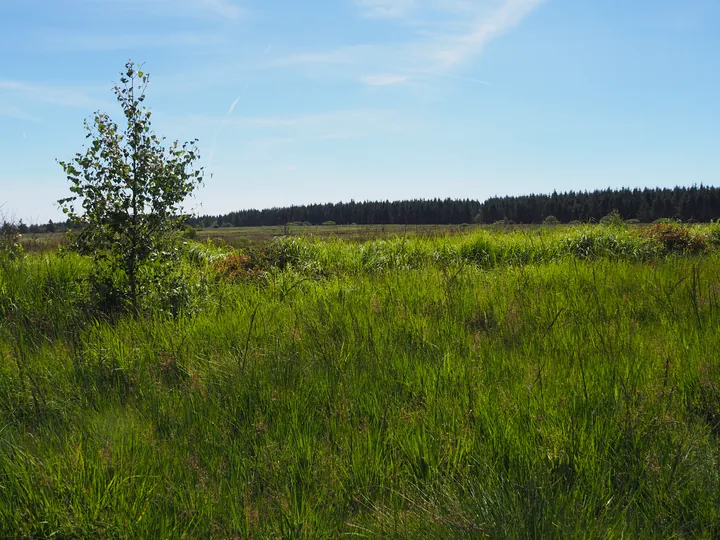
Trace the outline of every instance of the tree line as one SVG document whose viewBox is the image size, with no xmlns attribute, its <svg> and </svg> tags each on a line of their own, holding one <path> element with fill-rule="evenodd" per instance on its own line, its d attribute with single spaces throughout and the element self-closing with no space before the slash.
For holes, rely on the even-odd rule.
<svg viewBox="0 0 720 540">
<path fill-rule="evenodd" d="M 720 188 L 701 185 L 688 187 L 631 189 L 613 189 L 516 196 L 492 197 L 483 202 L 471 199 L 419 199 L 396 201 L 384 201 L 346 202 L 278 207 L 261 210 L 242 210 L 223 215 L 206 215 L 190 219 L 191 225 L 204 227 L 243 226 L 270 226 L 296 222 L 315 225 L 330 222 L 341 224 L 438 224 L 493 223 L 502 220 L 525 224 L 541 223 L 553 215 L 561 223 L 576 221 L 598 221 L 615 210 L 625 219 L 633 219 L 647 223 L 663 218 L 705 222 L 720 218 Z"/>
<path fill-rule="evenodd" d="M 525 224 L 539 224 L 552 216 L 562 223 L 598 221 L 615 210 L 626 220 L 633 219 L 647 223 L 663 218 L 704 222 L 720 218 L 720 188 L 702 185 L 690 187 L 600 190 L 498 197 L 489 198 L 483 202 L 471 199 L 417 199 L 397 201 L 383 201 L 345 202 L 243 210 L 221 215 L 206 215 L 190 218 L 189 224 L 195 227 L 254 226 L 275 226 L 295 222 L 316 225 L 326 223 L 367 225 L 372 224 L 447 224 L 511 222 Z M 50 222 L 44 225 L 19 223 L 20 233 L 56 232 L 64 230 L 72 224 L 68 221 L 57 223 Z"/>
</svg>

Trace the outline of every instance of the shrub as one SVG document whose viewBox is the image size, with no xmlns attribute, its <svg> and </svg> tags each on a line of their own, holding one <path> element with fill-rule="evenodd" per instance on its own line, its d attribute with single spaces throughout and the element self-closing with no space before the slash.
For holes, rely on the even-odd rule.
<svg viewBox="0 0 720 540">
<path fill-rule="evenodd" d="M 643 231 L 642 236 L 652 241 L 659 243 L 669 252 L 696 252 L 704 250 L 707 246 L 705 241 L 701 236 L 692 234 L 689 229 L 676 223 L 656 223 Z"/>
<path fill-rule="evenodd" d="M 184 227 L 184 228 L 181 232 L 181 236 L 186 239 L 192 240 L 196 238 L 197 236 L 197 229 L 191 226 L 188 225 Z"/>
<path fill-rule="evenodd" d="M 159 276 L 169 276 L 177 259 L 177 237 L 188 217 L 182 213 L 182 203 L 203 181 L 203 168 L 194 169 L 194 162 L 200 157 L 194 140 L 180 145 L 177 140 L 169 147 L 151 131 L 151 112 L 143 105 L 149 76 L 129 61 L 121 75 L 120 84 L 115 84 L 113 90 L 124 114 L 126 126 L 122 130 L 106 113 L 96 112 L 92 124 L 86 120 L 85 126 L 90 143 L 84 153 L 77 153 L 71 161 L 60 163 L 70 184 L 71 196 L 57 201 L 72 222 L 80 225 L 74 244 L 75 249 L 92 257 L 96 262 L 93 278 L 118 307 L 127 305 L 137 312 L 140 297 L 162 282 Z"/>
<path fill-rule="evenodd" d="M 22 236 L 19 231 L 18 227 L 12 223 L 4 222 L 0 230 L 0 255 L 3 255 L 12 259 L 21 254 L 23 250 L 20 240 Z"/>
<path fill-rule="evenodd" d="M 600 220 L 600 224 L 609 227 L 625 227 L 625 222 L 620 214 L 617 210 L 614 210 L 605 216 Z"/>
<path fill-rule="evenodd" d="M 459 249 L 459 254 L 461 258 L 479 265 L 489 267 L 494 266 L 497 261 L 498 255 L 498 246 L 496 241 L 488 234 L 478 234 L 473 237 L 470 242 L 462 244 Z"/>
<path fill-rule="evenodd" d="M 708 244 L 714 247 L 720 246 L 720 220 L 716 220 L 710 225 L 707 235 L 706 240 Z"/>
<path fill-rule="evenodd" d="M 556 225 L 560 224 L 560 222 L 555 216 L 551 215 L 548 215 L 543 221 L 543 225 L 553 226 Z"/>
<path fill-rule="evenodd" d="M 233 254 L 216 261 L 212 265 L 214 270 L 220 278 L 231 280 L 238 280 L 248 278 L 257 274 L 257 266 L 249 255 L 241 254 Z"/>
</svg>

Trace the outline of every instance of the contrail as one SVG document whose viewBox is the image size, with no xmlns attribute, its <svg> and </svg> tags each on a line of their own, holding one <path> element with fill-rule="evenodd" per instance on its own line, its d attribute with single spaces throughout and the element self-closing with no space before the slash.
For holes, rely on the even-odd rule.
<svg viewBox="0 0 720 540">
<path fill-rule="evenodd" d="M 210 162 L 209 164 L 211 167 L 214 159 L 215 148 L 217 140 L 224 127 L 228 123 L 228 119 L 233 112 L 240 100 L 243 94 L 248 90 L 249 84 L 246 84 L 241 93 L 237 97 L 231 104 L 225 118 L 222 119 L 218 128 L 213 136 L 212 144 L 209 152 L 210 156 Z"/>
<path fill-rule="evenodd" d="M 232 103 L 228 111 L 226 116 L 230 116 L 233 112 L 241 97 L 243 93 L 245 93 L 250 85 L 246 84 L 242 91 Z"/>
<path fill-rule="evenodd" d="M 239 95 L 232 103 L 227 114 L 229 116 L 234 111 L 235 107 L 239 101 L 241 96 Z"/>
</svg>

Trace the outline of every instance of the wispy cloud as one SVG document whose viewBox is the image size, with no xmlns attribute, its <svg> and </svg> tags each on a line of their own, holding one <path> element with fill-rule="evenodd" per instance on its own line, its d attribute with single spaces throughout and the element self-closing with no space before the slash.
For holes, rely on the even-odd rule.
<svg viewBox="0 0 720 540">
<path fill-rule="evenodd" d="M 133 51 L 163 48 L 206 47 L 217 45 L 226 45 L 234 39 L 237 25 L 245 20 L 250 12 L 237 0 L 66 0 L 84 13 L 87 20 L 82 24 L 66 24 L 61 27 L 55 25 L 43 26 L 33 25 L 30 29 L 28 40 L 32 45 L 53 53 L 72 52 Z M 111 18 L 115 24 L 106 23 Z M 127 27 L 128 31 L 117 30 Z M 97 31 L 100 26 L 105 31 Z"/>
<path fill-rule="evenodd" d="M 416 6 L 416 0 L 356 0 L 362 11 L 364 16 L 371 18 L 396 18 L 408 15 Z"/>
<path fill-rule="evenodd" d="M 375 54 L 380 52 L 381 46 L 375 45 L 354 45 L 340 47 L 329 50 L 300 53 L 297 53 L 278 58 L 272 61 L 271 67 L 277 67 L 296 66 L 306 64 L 310 65 L 315 64 L 344 64 L 361 62 L 368 58 L 372 58 Z"/>
<path fill-rule="evenodd" d="M 77 32 L 72 33 L 52 31 L 47 31 L 38 37 L 38 42 L 46 49 L 55 53 L 59 52 L 108 51 L 127 51 L 166 48 L 183 48 L 219 45 L 226 43 L 228 38 L 221 34 L 204 32 L 178 31 L 135 33 L 111 33 Z"/>
<path fill-rule="evenodd" d="M 37 122 L 40 120 L 22 109 L 16 106 L 4 103 L 0 103 L 0 117 L 12 118 L 13 119 L 33 122 Z"/>
<path fill-rule="evenodd" d="M 293 137 L 273 137 L 269 138 L 263 138 L 257 139 L 251 142 L 252 147 L 259 151 L 265 151 L 274 149 L 278 147 L 294 143 L 298 140 Z"/>
<path fill-rule="evenodd" d="M 0 80 L 0 92 L 17 100 L 25 102 L 51 104 L 66 107 L 89 109 L 105 108 L 109 105 L 107 101 L 95 98 L 83 88 L 33 84 L 20 81 L 14 81 Z"/>
<path fill-rule="evenodd" d="M 218 18 L 226 20 L 235 20 L 244 19 L 248 14 L 248 10 L 237 0 L 74 0 L 79 4 L 89 8 L 98 7 L 106 11 L 110 8 L 117 13 L 124 11 L 141 12 L 154 17 L 165 18 L 191 17 Z"/>
<path fill-rule="evenodd" d="M 244 134 L 255 135 L 264 140 L 269 139 L 283 143 L 304 139 L 322 140 L 355 137 L 376 133 L 380 129 L 390 132 L 401 132 L 415 127 L 398 119 L 394 111 L 387 109 L 365 109 L 355 109 L 335 110 L 324 112 L 283 116 L 213 116 L 195 115 L 184 117 L 164 117 L 165 128 L 182 125 L 187 128 L 202 129 L 214 126 L 222 121 L 228 130 L 241 128 Z"/>
<path fill-rule="evenodd" d="M 270 117 L 238 118 L 238 123 L 258 127 L 272 128 L 293 127 L 303 128 L 312 127 L 318 127 L 324 129 L 331 128 L 334 133 L 338 127 L 362 126 L 367 127 L 381 124 L 387 128 L 394 126 L 398 129 L 402 129 L 402 126 L 393 120 L 393 112 L 385 109 L 358 109 L 356 110 L 340 110 L 314 114 L 309 114 L 280 117 Z"/>
<path fill-rule="evenodd" d="M 211 13 L 227 19 L 240 19 L 245 17 L 247 13 L 247 10 L 236 3 L 229 0 L 200 0 L 195 2 L 186 2 L 191 7 L 195 4 L 199 4 L 200 8 L 208 11 Z"/>
<path fill-rule="evenodd" d="M 425 70 L 417 73 L 420 75 L 427 75 L 445 78 L 460 80 L 474 83 L 482 85 L 489 86 L 490 84 L 488 81 L 476 78 L 457 75 L 446 73 L 438 72 L 430 70 Z"/>
<path fill-rule="evenodd" d="M 337 66 L 325 71 L 328 75 L 350 77 L 370 86 L 383 86 L 407 82 L 409 75 L 417 73 L 450 77 L 482 52 L 487 43 L 503 35 L 519 24 L 546 0 L 355 0 L 363 17 L 394 19 L 401 25 L 406 39 L 389 43 L 362 44 L 295 54 L 274 60 L 274 66 L 291 66 L 309 71 L 312 66 L 332 65 Z M 478 78 L 455 75 L 458 79 L 481 84 L 488 83 Z"/>
<path fill-rule="evenodd" d="M 408 81 L 409 77 L 405 75 L 383 74 L 379 74 L 375 75 L 371 75 L 360 77 L 361 82 L 368 86 L 388 86 L 400 84 Z"/>
<path fill-rule="evenodd" d="M 487 43 L 503 34 L 517 25 L 545 0 L 505 0 L 497 9 L 476 21 L 470 31 L 456 36 L 450 37 L 445 45 L 438 48 L 432 56 L 439 64 L 439 68 L 454 68 L 475 55 L 480 54 Z"/>
</svg>

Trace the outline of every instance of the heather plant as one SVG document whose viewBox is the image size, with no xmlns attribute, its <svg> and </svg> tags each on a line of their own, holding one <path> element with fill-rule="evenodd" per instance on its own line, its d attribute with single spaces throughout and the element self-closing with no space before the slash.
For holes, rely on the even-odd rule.
<svg viewBox="0 0 720 540">
<path fill-rule="evenodd" d="M 695 234 L 686 226 L 673 222 L 656 223 L 643 231 L 643 237 L 660 244 L 669 252 L 699 252 L 706 248 L 706 243 L 704 238 L 700 234 Z"/>
</svg>

